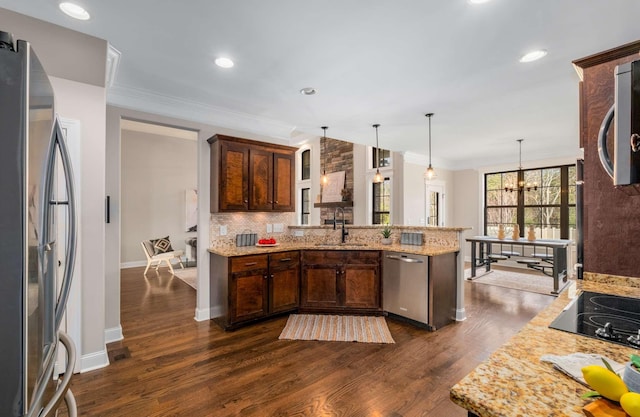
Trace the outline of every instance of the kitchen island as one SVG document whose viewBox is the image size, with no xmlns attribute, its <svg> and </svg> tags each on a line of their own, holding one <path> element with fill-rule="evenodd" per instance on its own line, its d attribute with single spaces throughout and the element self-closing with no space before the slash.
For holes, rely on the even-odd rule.
<svg viewBox="0 0 640 417">
<path fill-rule="evenodd" d="M 451 388 L 450 397 L 453 402 L 468 410 L 469 416 L 492 417 L 535 416 L 556 416 L 583 417 L 582 408 L 591 401 L 579 397 L 589 389 L 553 368 L 552 364 L 540 362 L 540 357 L 547 354 L 558 355 L 566 355 L 577 352 L 600 354 L 620 363 L 625 363 L 636 350 L 625 346 L 549 328 L 549 324 L 558 316 L 576 293 L 581 290 L 640 298 L 640 289 L 635 281 L 633 286 L 613 285 L 603 282 L 583 281 L 565 290 L 550 306 L 532 320 L 515 336 L 457 384 Z"/>
<path fill-rule="evenodd" d="M 220 299 L 220 312 L 214 320 L 228 330 L 280 314 L 299 311 L 309 313 L 382 315 L 386 310 L 383 305 L 383 257 L 388 253 L 419 255 L 429 260 L 428 265 L 443 265 L 428 273 L 424 268 L 424 282 L 437 282 L 438 286 L 430 285 L 430 294 L 422 294 L 415 302 L 421 304 L 420 309 L 426 312 L 428 306 L 431 314 L 422 321 L 425 325 L 436 323 L 440 326 L 456 319 L 456 286 L 460 276 L 456 261 L 459 248 L 454 246 L 407 245 L 399 244 L 391 245 L 355 243 L 306 242 L 285 242 L 281 244 L 240 247 L 232 246 L 210 248 L 210 281 L 211 299 Z M 391 276 L 386 281 L 397 280 L 401 277 Z M 418 308 L 414 302 L 411 309 Z M 435 293 L 437 300 L 432 300 Z"/>
</svg>

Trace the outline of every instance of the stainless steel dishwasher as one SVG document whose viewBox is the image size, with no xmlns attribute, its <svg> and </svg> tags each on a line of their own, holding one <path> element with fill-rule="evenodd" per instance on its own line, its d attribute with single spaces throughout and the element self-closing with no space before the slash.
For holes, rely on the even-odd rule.
<svg viewBox="0 0 640 417">
<path fill-rule="evenodd" d="M 385 251 L 383 262 L 383 309 L 391 315 L 406 319 L 414 323 L 431 330 L 435 330 L 454 320 L 456 304 L 456 253 L 445 254 L 433 257 L 395 252 Z"/>
</svg>

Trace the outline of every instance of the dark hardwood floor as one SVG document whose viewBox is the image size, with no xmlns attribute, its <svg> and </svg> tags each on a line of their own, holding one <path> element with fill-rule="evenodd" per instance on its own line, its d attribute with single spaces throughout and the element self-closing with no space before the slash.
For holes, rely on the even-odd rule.
<svg viewBox="0 0 640 417">
<path fill-rule="evenodd" d="M 449 388 L 462 378 L 554 299 L 549 296 L 466 282 L 465 292 L 468 320 L 444 327 L 436 332 L 429 332 L 401 322 L 387 319 L 395 345 L 330 342 L 281 341 L 277 338 L 286 323 L 286 316 L 226 333 L 212 321 L 194 322 L 195 291 L 179 279 L 171 277 L 164 268 L 158 277 L 152 271 L 145 280 L 142 267 L 122 270 L 121 320 L 125 339 L 108 347 L 114 360 L 109 367 L 74 376 L 72 384 L 80 416 L 339 416 L 396 417 L 425 416 L 444 417 L 467 416 L 466 412 L 449 401 Z"/>
</svg>

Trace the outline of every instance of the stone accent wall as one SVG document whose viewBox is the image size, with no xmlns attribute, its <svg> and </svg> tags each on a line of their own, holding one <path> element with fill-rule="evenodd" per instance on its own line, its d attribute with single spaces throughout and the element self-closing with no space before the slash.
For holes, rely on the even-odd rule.
<svg viewBox="0 0 640 417">
<path fill-rule="evenodd" d="M 328 173 L 345 171 L 345 184 L 344 188 L 348 190 L 349 195 L 353 196 L 354 181 L 353 164 L 353 143 L 343 141 L 330 138 L 320 138 L 321 160 L 321 174 L 324 169 Z M 322 207 L 321 210 L 320 222 L 324 224 L 325 219 L 333 219 L 335 209 Z M 353 209 L 348 207 L 344 209 L 347 224 L 353 224 Z"/>
</svg>

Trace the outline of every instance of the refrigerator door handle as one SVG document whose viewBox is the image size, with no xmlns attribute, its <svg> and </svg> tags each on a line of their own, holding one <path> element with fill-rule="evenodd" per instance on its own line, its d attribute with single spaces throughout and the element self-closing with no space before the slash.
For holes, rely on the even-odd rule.
<svg viewBox="0 0 640 417">
<path fill-rule="evenodd" d="M 67 354 L 67 366 L 63 378 L 59 383 L 56 391 L 49 402 L 44 408 L 38 417 L 53 417 L 55 414 L 61 402 L 64 398 L 68 405 L 75 402 L 70 400 L 74 397 L 71 395 L 67 400 L 67 394 L 70 382 L 73 375 L 73 370 L 76 359 L 76 351 L 74 343 L 68 335 L 62 331 L 58 331 L 59 340 L 65 347 Z M 75 415 L 70 411 L 68 415 Z M 73 409 L 74 414 L 77 411 Z"/>
<path fill-rule="evenodd" d="M 67 241 L 65 257 L 65 266 L 61 288 L 55 310 L 55 329 L 59 330 L 60 326 L 66 307 L 69 295 L 76 254 L 76 240 L 77 226 L 74 185 L 71 161 L 66 143 L 60 125 L 60 121 L 56 115 L 54 131 L 55 142 L 59 150 L 64 172 L 65 181 L 67 192 Z"/>
</svg>

